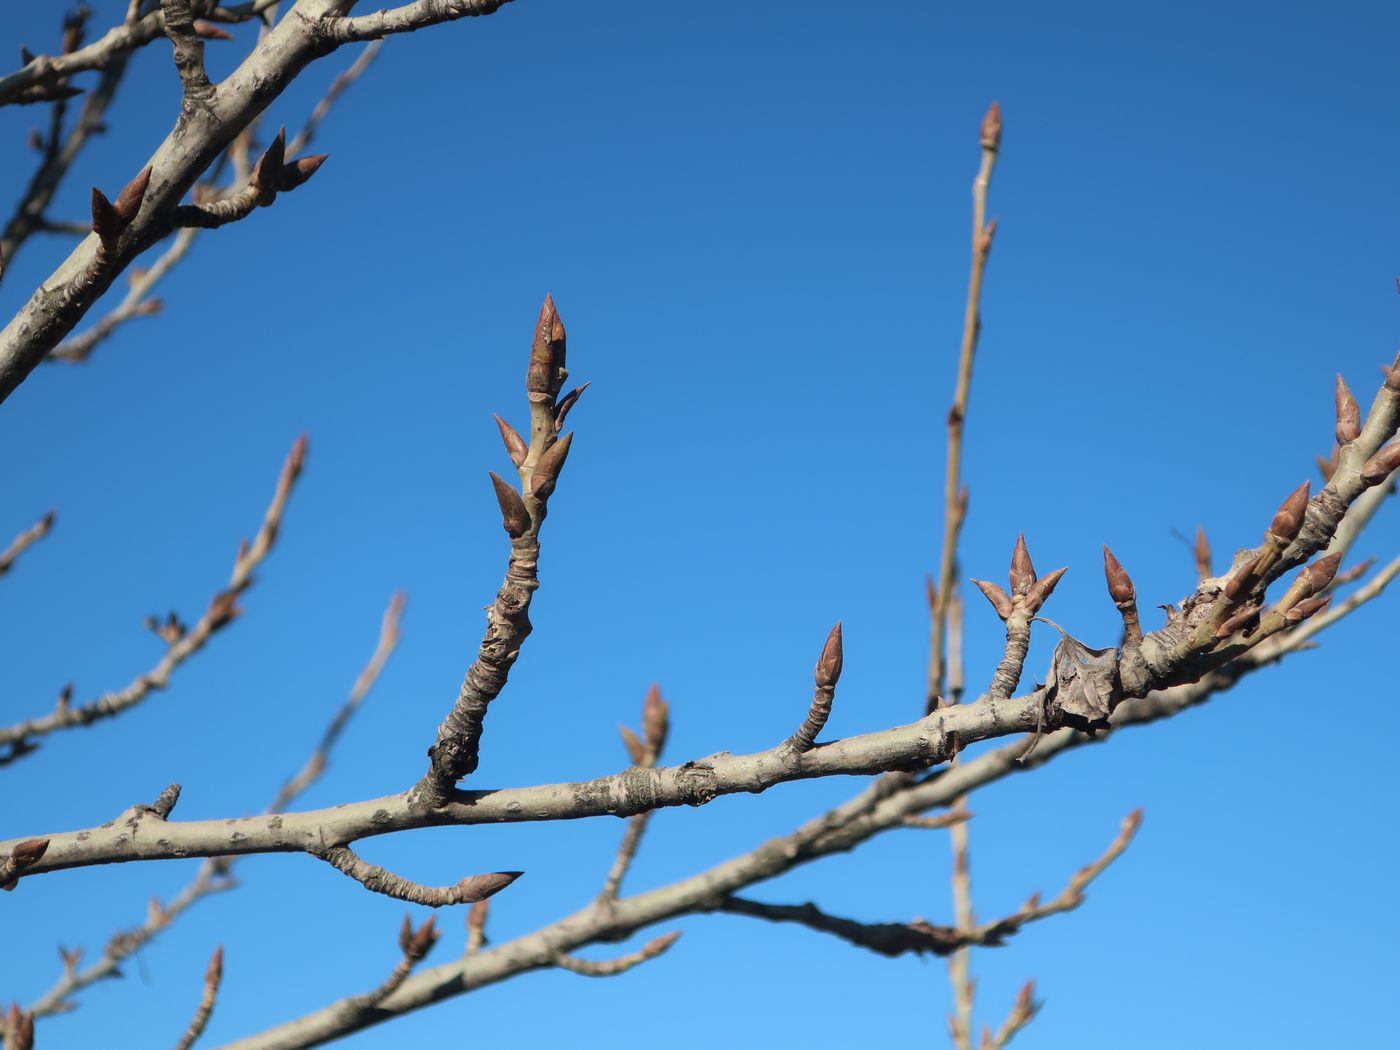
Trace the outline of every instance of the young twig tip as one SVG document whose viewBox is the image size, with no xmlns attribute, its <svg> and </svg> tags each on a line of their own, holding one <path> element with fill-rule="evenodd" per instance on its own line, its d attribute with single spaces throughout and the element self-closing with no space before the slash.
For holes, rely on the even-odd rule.
<svg viewBox="0 0 1400 1050">
<path fill-rule="evenodd" d="M 212 954 L 206 969 L 205 978 L 206 984 L 216 988 L 221 982 L 223 971 L 224 950 L 222 945 L 218 945 Z"/>
</svg>

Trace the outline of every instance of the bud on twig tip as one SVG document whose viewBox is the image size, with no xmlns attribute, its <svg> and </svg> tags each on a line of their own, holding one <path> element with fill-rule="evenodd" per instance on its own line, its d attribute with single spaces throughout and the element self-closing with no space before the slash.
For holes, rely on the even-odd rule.
<svg viewBox="0 0 1400 1050">
<path fill-rule="evenodd" d="M 990 105 L 983 119 L 980 131 L 980 144 L 984 150 L 998 150 L 1002 132 L 1002 120 L 1000 104 L 994 100 Z"/>
<path fill-rule="evenodd" d="M 1036 581 L 1036 574 L 1028 552 L 1023 533 L 1018 533 L 1010 570 L 1010 583 L 1012 595 L 1024 595 Z"/>
<path fill-rule="evenodd" d="M 842 671 L 843 659 L 842 624 L 838 621 L 829 634 L 815 669 L 815 682 L 819 688 L 833 688 L 837 683 Z"/>
<path fill-rule="evenodd" d="M 1105 545 L 1103 549 L 1105 574 L 1110 595 L 1115 603 L 1121 605 L 1135 601 L 1135 588 L 1131 579 L 1109 547 Z"/>
</svg>

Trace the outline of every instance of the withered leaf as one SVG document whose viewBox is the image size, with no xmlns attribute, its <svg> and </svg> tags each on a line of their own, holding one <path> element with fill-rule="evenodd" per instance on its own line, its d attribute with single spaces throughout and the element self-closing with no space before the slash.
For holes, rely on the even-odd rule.
<svg viewBox="0 0 1400 1050">
<path fill-rule="evenodd" d="M 1071 724 L 1094 727 L 1107 725 L 1109 714 L 1123 697 L 1117 667 L 1117 649 L 1092 650 L 1066 634 L 1055 650 L 1047 683 L 1049 690 L 1048 706 L 1052 714 L 1058 712 L 1066 716 Z"/>
</svg>

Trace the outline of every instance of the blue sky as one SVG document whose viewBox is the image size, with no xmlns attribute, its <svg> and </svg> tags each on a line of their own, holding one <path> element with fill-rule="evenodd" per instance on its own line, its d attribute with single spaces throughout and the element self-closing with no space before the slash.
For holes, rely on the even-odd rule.
<svg viewBox="0 0 1400 1050">
<path fill-rule="evenodd" d="M 1395 346 L 1397 13 L 1387 5 L 858 4 L 775 2 L 733 6 L 519 0 L 496 15 L 393 40 L 320 132 L 330 161 L 307 188 L 200 242 L 162 287 L 165 315 L 129 325 L 82 367 L 41 368 L 0 411 L 0 532 L 5 539 L 54 506 L 59 526 L 0 585 L 4 722 L 44 711 L 69 679 L 83 700 L 127 682 L 159 656 L 142 617 L 173 608 L 192 619 L 226 577 L 238 539 L 255 529 L 285 450 L 305 430 L 312 452 L 280 540 L 236 622 L 149 704 L 98 730 L 70 733 L 6 771 L 5 835 L 99 823 L 178 780 L 184 819 L 253 812 L 301 762 L 369 652 L 389 593 L 409 592 L 403 644 L 306 805 L 372 797 L 410 784 L 475 647 L 507 553 L 485 472 L 506 463 L 490 413 L 522 421 L 524 356 L 540 300 L 550 290 L 569 329 L 571 373 L 594 384 L 571 417 L 578 435 L 546 528 L 534 633 L 488 723 L 478 787 L 599 776 L 625 763 L 615 732 L 656 679 L 673 703 L 672 759 L 771 747 L 803 718 L 813 662 L 832 621 L 845 621 L 846 665 L 828 735 L 879 729 L 919 714 L 927 655 L 923 579 L 936 560 L 943 429 L 959 336 L 978 121 L 991 98 L 1002 102 L 1006 133 L 990 211 L 1000 217 L 968 425 L 966 575 L 1002 580 L 1018 530 L 1041 569 L 1071 566 L 1046 612 L 1093 646 L 1115 643 L 1117 618 L 1103 586 L 1099 546 L 1108 542 L 1134 577 L 1148 627 L 1195 579 L 1180 534 L 1204 524 L 1220 556 L 1256 542 L 1274 509 L 1331 446 L 1333 373 L 1344 371 L 1365 404 Z M 1394 971 L 1394 675 L 1383 666 L 1398 607 L 1390 594 L 1299 656 L 1202 709 L 1000 783 L 974 798 L 973 863 L 978 912 L 1007 912 L 1098 854 L 1130 808 L 1146 806 L 1144 830 L 1081 907 L 974 957 L 983 1020 L 996 1024 L 1027 976 L 1048 1005 L 1018 1046 L 1374 1045 Z M 435 1039 L 604 1047 L 626 1038 L 751 1045 L 783 1035 L 822 1048 L 893 1038 L 942 1044 L 950 998 L 941 961 L 882 960 L 797 928 L 705 916 L 658 928 L 686 931 L 670 955 L 615 981 L 536 974 L 354 1037 L 348 1046 L 389 1048 Z M 205 958 L 224 942 L 226 985 L 205 1042 L 213 1046 L 378 984 L 395 961 L 394 932 L 404 910 L 304 857 L 246 861 L 241 890 L 202 904 L 126 970 L 40 1030 L 43 1047 L 173 1044 L 197 1001 Z M 524 933 L 588 901 L 604 877 L 622 825 L 609 821 L 553 827 L 441 829 L 366 844 L 366 856 L 427 883 L 503 867 L 528 874 L 493 903 L 492 939 Z M 31 999 L 59 974 L 54 944 L 99 946 L 193 874 L 173 862 L 35 878 L 5 900 L 0 998 Z M 870 920 L 949 919 L 946 836 L 908 831 L 752 891 Z M 745 850 L 848 795 L 856 784 L 822 781 L 657 817 L 628 887 L 647 889 Z M 141 52 L 100 140 L 82 157 L 53 214 L 80 218 L 92 183 L 114 193 L 141 165 L 174 119 L 179 91 L 167 48 Z M 35 238 L 11 264 L 0 293 L 7 317 L 68 249 L 61 239 Z M 970 596 L 969 679 L 985 683 L 1001 650 L 996 617 Z M 269 111 L 296 127 L 351 51 L 314 66 Z M 36 3 L 6 19 L 11 42 L 51 48 L 60 6 Z M 23 136 L 40 112 L 0 110 L 11 195 L 29 174 Z M 1400 533 L 1388 507 L 1357 552 L 1393 557 Z M 461 914 L 446 913 L 439 962 L 460 945 Z M 208 49 L 221 75 L 253 37 Z M 98 25 L 118 20 L 126 0 L 97 0 Z M 1036 637 L 1030 673 L 1045 667 L 1054 638 Z"/>
</svg>

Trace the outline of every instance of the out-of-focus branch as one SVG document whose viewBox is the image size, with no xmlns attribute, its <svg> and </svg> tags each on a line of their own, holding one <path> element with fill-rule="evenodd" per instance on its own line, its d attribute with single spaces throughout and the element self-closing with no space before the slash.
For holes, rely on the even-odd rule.
<svg viewBox="0 0 1400 1050">
<path fill-rule="evenodd" d="M 394 594 L 383 616 L 379 638 L 371 658 L 355 681 L 348 697 L 332 718 L 318 744 L 301 769 L 285 783 L 268 809 L 269 814 L 282 812 L 324 772 L 331 752 L 350 721 L 375 684 L 400 638 L 400 621 L 406 598 L 402 591 Z"/>
<path fill-rule="evenodd" d="M 222 979 L 223 959 L 223 949 L 220 945 L 215 950 L 206 969 L 203 993 L 195 1012 L 186 1030 L 176 1045 L 175 1050 L 190 1050 L 202 1034 L 213 1011 Z"/>
<path fill-rule="evenodd" d="M 6 575 L 23 552 L 50 532 L 56 520 L 56 512 L 50 511 L 31 527 L 18 534 L 6 549 L 0 553 L 0 577 Z"/>
<path fill-rule="evenodd" d="M 165 36 L 165 12 L 157 9 L 113 28 L 93 43 L 58 56 L 35 56 L 30 58 L 22 69 L 0 78 L 0 105 L 25 102 L 49 97 L 68 77 L 80 72 L 105 68 L 115 57 L 124 55 Z M 205 14 L 206 19 L 232 23 L 245 21 L 276 5 L 280 0 L 252 0 L 246 3 L 222 6 Z"/>
<path fill-rule="evenodd" d="M 984 1027 L 979 1044 L 979 1050 L 1000 1050 L 1009 1044 L 1016 1034 L 1024 1028 L 1034 1019 L 1042 1004 L 1034 999 L 1034 981 L 1027 981 L 1022 987 L 1007 1017 L 999 1029 L 994 1033 Z"/>
<path fill-rule="evenodd" d="M 406 914 L 401 927 L 398 939 L 401 957 L 386 980 L 377 988 L 370 992 L 354 998 L 347 1003 L 347 1014 L 351 1016 L 362 1015 L 370 1011 L 398 988 L 432 949 L 441 937 L 436 928 L 434 917 L 429 917 L 415 932 L 410 919 Z"/>
<path fill-rule="evenodd" d="M 203 648 L 210 638 L 241 613 L 236 600 L 252 585 L 255 570 L 273 547 L 291 490 L 302 469 L 307 445 L 304 436 L 296 441 L 284 464 L 273 498 L 252 544 L 239 551 L 228 585 L 216 595 L 195 626 L 185 632 L 175 623 L 165 652 L 155 667 L 137 677 L 127 686 L 79 706 L 70 706 L 64 697 L 52 713 L 0 729 L 0 745 L 10 749 L 0 760 L 0 766 L 34 750 L 35 739 L 58 731 L 83 726 L 113 717 L 145 700 L 153 692 L 165 689 L 174 670 Z"/>
<path fill-rule="evenodd" d="M 591 977 L 610 977 L 622 974 L 666 952 L 682 936 L 678 930 L 652 939 L 637 951 L 612 960 L 589 960 L 562 953 L 555 957 L 554 962 L 557 967 L 582 976 Z"/>
<path fill-rule="evenodd" d="M 33 1050 L 34 1042 L 34 1015 L 30 1013 L 22 1013 L 16 1004 L 12 1004 L 4 1020 L 3 1028 L 0 1032 L 4 1038 L 4 1046 L 9 1050 Z"/>
<path fill-rule="evenodd" d="M 950 599 L 953 588 L 959 536 L 967 511 L 967 494 L 960 477 L 963 435 L 973 362 L 981 327 L 980 308 L 981 290 L 987 262 L 996 228 L 996 221 L 986 222 L 987 195 L 999 150 L 1002 129 L 1000 107 L 994 101 L 985 115 L 980 131 L 981 164 L 973 185 L 972 260 L 954 400 L 948 415 L 948 436 L 945 473 L 944 534 L 934 595 L 931 634 L 927 710 L 932 711 L 940 704 L 944 690 L 945 636 Z"/>
<path fill-rule="evenodd" d="M 128 56 L 119 52 L 102 68 L 102 76 L 95 88 L 87 93 L 77 119 L 66 135 L 62 134 L 65 105 L 63 97 L 53 103 L 53 113 L 48 133 L 39 139 L 40 163 L 0 237 L 0 257 L 8 266 L 31 234 L 50 228 L 45 213 L 63 179 L 92 136 L 102 131 L 106 112 L 123 78 Z"/>
<path fill-rule="evenodd" d="M 82 951 L 61 951 L 65 973 L 30 1009 L 39 1016 L 59 1013 L 76 1005 L 71 998 L 75 993 L 103 979 L 120 975 L 120 965 L 193 905 L 207 896 L 237 887 L 233 874 L 234 858 L 216 857 L 202 862 L 194 879 L 167 903 L 151 907 L 142 926 L 113 935 L 98 960 L 84 969 L 79 969 Z M 326 771 L 330 752 L 352 717 L 372 689 L 399 639 L 399 622 L 404 604 L 403 594 L 395 594 L 386 609 L 375 650 L 355 682 L 346 701 L 333 716 L 321 740 L 300 771 L 285 783 L 265 812 L 273 815 L 285 809 Z M 153 808 L 168 820 L 170 807 L 161 812 L 159 802 Z"/>
</svg>

